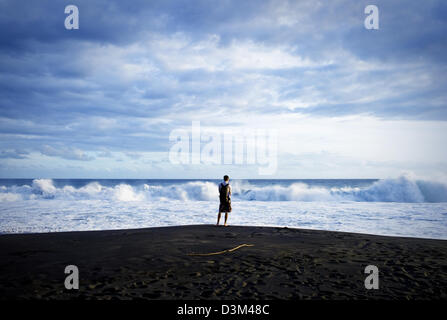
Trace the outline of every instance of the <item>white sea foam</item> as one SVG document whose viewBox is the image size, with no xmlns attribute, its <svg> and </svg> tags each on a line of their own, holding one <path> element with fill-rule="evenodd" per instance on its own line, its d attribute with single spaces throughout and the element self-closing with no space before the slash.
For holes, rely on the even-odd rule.
<svg viewBox="0 0 447 320">
<path fill-rule="evenodd" d="M 331 201 L 325 202 L 267 201 L 234 201 L 229 223 L 235 225 L 283 226 L 324 230 L 355 232 L 386 235 L 393 235 L 429 238 L 447 239 L 447 203 L 403 203 L 381 202 L 339 202 Z M 50 232 L 119 229 L 197 224 L 215 224 L 218 201 L 201 201 L 161 200 L 152 202 L 144 201 L 73 200 L 60 200 L 54 199 L 50 201 L 35 200 L 0 203 L 0 233 Z"/>
<path fill-rule="evenodd" d="M 241 199 L 248 200 L 273 201 L 347 201 L 370 202 L 406 202 L 411 203 L 434 202 L 447 202 L 447 185 L 443 183 L 419 180 L 413 180 L 405 177 L 401 177 L 396 179 L 388 179 L 380 180 L 365 188 L 358 188 L 342 187 L 338 188 L 312 187 L 302 183 L 295 183 L 286 187 L 275 185 L 262 187 L 240 184 L 236 184 L 235 192 Z"/>
<path fill-rule="evenodd" d="M 339 186 L 335 187 L 310 185 L 303 183 L 252 183 L 241 181 L 233 181 L 233 211 L 230 216 L 230 224 L 299 227 L 303 228 L 431 238 L 447 239 L 447 187 L 444 183 L 416 180 L 403 177 L 396 179 L 380 180 L 361 187 Z M 78 187 L 69 184 L 62 186 L 49 179 L 37 179 L 28 185 L 0 186 L 0 233 L 44 232 L 117 229 L 211 223 L 215 223 L 218 201 L 217 184 L 209 181 L 197 181 L 168 183 L 124 183 L 110 184 L 94 182 Z"/>
<path fill-rule="evenodd" d="M 304 183 L 295 183 L 286 186 L 278 184 L 254 185 L 247 182 L 236 181 L 232 184 L 233 192 L 233 199 L 248 201 L 346 201 L 369 202 L 393 202 L 412 203 L 435 202 L 447 202 L 447 184 L 436 182 L 410 179 L 406 177 L 402 177 L 395 179 L 386 179 L 377 181 L 370 185 L 362 188 L 340 187 L 310 186 Z M 7 187 L 3 186 L 0 190 L 0 202 L 9 201 L 43 199 L 76 200 L 106 200 L 129 201 L 152 201 L 166 199 L 189 201 L 214 201 L 217 196 L 217 184 L 206 181 L 194 181 L 175 184 L 161 185 L 153 184 L 131 185 L 122 183 L 114 186 L 104 186 L 97 182 L 93 182 L 78 188 L 69 185 L 59 188 L 55 187 L 52 179 L 36 179 L 29 185 Z"/>
</svg>

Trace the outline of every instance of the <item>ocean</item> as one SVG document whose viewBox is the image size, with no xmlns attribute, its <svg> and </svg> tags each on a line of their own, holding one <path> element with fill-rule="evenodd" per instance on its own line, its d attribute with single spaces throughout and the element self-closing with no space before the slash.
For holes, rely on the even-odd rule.
<svg viewBox="0 0 447 320">
<path fill-rule="evenodd" d="M 403 176 L 398 178 L 379 180 L 375 179 L 261 180 L 231 180 L 233 212 L 229 216 L 228 224 L 289 227 L 424 238 L 447 239 L 447 183 L 419 180 Z M 0 233 L 30 233 L 139 228 L 197 224 L 216 224 L 218 204 L 218 180 L 90 179 L 0 179 Z"/>
</svg>

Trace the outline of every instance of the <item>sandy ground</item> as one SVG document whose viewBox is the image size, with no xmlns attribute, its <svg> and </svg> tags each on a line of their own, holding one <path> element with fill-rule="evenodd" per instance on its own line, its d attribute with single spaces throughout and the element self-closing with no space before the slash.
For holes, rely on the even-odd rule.
<svg viewBox="0 0 447 320">
<path fill-rule="evenodd" d="M 195 299 L 328 299 L 332 300 L 363 299 L 447 299 L 447 241 L 370 235 L 285 228 L 198 225 L 130 230 L 8 235 L 0 235 L 0 299 Z M 64 286 L 65 275 L 64 270 L 67 265 L 76 265 L 79 270 L 79 290 L 67 290 Z M 367 276 L 364 272 L 366 265 L 376 265 L 379 270 L 379 290 L 367 290 L 363 282 Z M 242 244 L 250 244 L 236 250 L 215 255 L 189 255 L 213 253 L 233 248 Z"/>
</svg>

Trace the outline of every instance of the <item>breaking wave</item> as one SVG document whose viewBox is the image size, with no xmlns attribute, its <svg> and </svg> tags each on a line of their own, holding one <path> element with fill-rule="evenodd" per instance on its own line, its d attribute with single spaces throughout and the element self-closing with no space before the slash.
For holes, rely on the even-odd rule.
<svg viewBox="0 0 447 320">
<path fill-rule="evenodd" d="M 263 187 L 255 187 L 242 185 L 235 188 L 235 194 L 244 200 L 275 201 L 346 201 L 369 202 L 398 202 L 411 203 L 434 202 L 447 202 L 447 185 L 442 183 L 418 180 L 413 180 L 406 177 L 401 177 L 396 179 L 386 179 L 377 181 L 366 187 L 361 188 L 343 187 L 336 188 L 316 187 L 312 187 L 303 183 L 295 183 L 286 187 L 276 185 Z"/>
<path fill-rule="evenodd" d="M 378 180 L 365 187 L 351 187 L 347 186 L 341 187 L 310 186 L 305 183 L 297 182 L 286 186 L 278 184 L 259 185 L 241 181 L 233 181 L 232 185 L 233 191 L 233 200 L 244 201 L 343 201 L 370 202 L 393 202 L 412 203 L 435 202 L 447 202 L 447 184 L 439 182 L 412 179 L 407 177 L 401 177 L 394 179 Z M 36 179 L 29 185 L 0 186 L 0 202 L 43 199 L 78 200 L 88 200 L 92 199 L 120 201 L 153 201 L 162 200 L 205 201 L 216 201 L 218 197 L 217 183 L 206 181 L 197 181 L 166 184 L 146 184 L 134 185 L 123 183 L 112 186 L 105 186 L 97 182 L 92 182 L 84 186 L 76 188 L 70 185 L 56 187 L 52 179 Z"/>
</svg>

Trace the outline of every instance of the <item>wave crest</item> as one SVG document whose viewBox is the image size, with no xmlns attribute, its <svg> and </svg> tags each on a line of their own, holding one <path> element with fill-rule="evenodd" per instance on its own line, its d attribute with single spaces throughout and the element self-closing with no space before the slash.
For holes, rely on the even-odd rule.
<svg viewBox="0 0 447 320">
<path fill-rule="evenodd" d="M 386 179 L 377 181 L 366 187 L 361 188 L 343 187 L 331 188 L 322 186 L 314 187 L 301 182 L 294 183 L 287 186 L 276 184 L 262 185 L 239 181 L 232 182 L 233 200 L 249 201 L 339 201 L 374 202 L 396 202 L 411 203 L 434 202 L 447 202 L 447 184 L 439 182 L 412 179 L 404 176 L 394 179 Z M 217 184 L 212 182 L 202 181 L 187 182 L 167 185 L 150 185 L 146 184 L 138 185 L 132 185 L 123 183 L 112 186 L 105 186 L 96 181 L 78 188 L 68 185 L 61 187 L 56 187 L 52 179 L 34 179 L 30 185 L 14 186 L 8 187 L 0 185 L 0 202 L 41 199 L 80 200 L 138 201 L 178 200 L 187 201 L 217 201 L 218 197 Z"/>
</svg>

